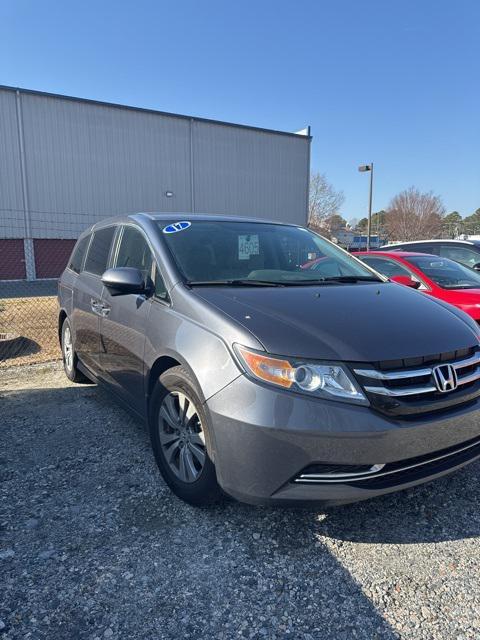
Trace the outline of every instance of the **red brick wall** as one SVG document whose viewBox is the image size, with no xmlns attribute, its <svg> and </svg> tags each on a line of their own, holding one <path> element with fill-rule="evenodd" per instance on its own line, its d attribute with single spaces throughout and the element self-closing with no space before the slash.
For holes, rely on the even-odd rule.
<svg viewBox="0 0 480 640">
<path fill-rule="evenodd" d="M 0 239 L 0 280 L 19 279 L 26 279 L 26 270 L 24 256 L 24 244 L 22 239 Z"/>
<path fill-rule="evenodd" d="M 35 266 L 37 278 L 56 278 L 61 274 L 65 267 L 75 244 L 75 240 L 43 239 L 34 239 Z"/>
</svg>

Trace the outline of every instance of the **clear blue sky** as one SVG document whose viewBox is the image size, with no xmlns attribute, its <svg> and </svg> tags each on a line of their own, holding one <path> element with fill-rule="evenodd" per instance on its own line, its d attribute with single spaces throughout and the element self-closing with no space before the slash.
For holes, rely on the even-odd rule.
<svg viewBox="0 0 480 640">
<path fill-rule="evenodd" d="M 373 210 L 384 208 L 395 193 L 411 185 L 440 194 L 448 210 L 456 209 L 466 216 L 480 206 L 480 0 L 290 0 L 188 0 L 154 1 L 90 0 L 74 1 L 0 0 L 0 83 L 285 130 L 295 131 L 310 123 L 313 136 L 312 169 L 325 172 L 335 187 L 345 192 L 344 214 L 348 218 L 365 216 L 367 206 L 368 174 L 358 174 L 356 166 L 374 160 L 377 178 Z"/>
</svg>

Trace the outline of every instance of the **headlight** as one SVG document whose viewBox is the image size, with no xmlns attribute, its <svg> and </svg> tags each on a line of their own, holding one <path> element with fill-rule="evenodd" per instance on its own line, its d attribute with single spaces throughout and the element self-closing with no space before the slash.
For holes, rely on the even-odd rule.
<svg viewBox="0 0 480 640">
<path fill-rule="evenodd" d="M 239 345 L 234 345 L 234 349 L 247 373 L 259 380 L 294 391 L 335 400 L 351 401 L 362 404 L 369 404 L 367 399 L 356 382 L 343 364 L 333 363 L 319 363 L 304 361 L 289 358 L 273 357 L 263 352 L 255 351 Z"/>
</svg>

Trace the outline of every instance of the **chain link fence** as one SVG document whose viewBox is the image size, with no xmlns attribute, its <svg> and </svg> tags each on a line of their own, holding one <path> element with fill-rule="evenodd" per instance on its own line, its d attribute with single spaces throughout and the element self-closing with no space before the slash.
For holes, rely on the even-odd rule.
<svg viewBox="0 0 480 640">
<path fill-rule="evenodd" d="M 58 335 L 57 280 L 65 267 L 77 238 L 82 231 L 101 217 L 88 214 L 61 215 L 47 212 L 30 212 L 30 235 L 26 232 L 23 211 L 0 211 L 0 369 L 12 366 L 52 361 L 61 357 Z"/>
</svg>

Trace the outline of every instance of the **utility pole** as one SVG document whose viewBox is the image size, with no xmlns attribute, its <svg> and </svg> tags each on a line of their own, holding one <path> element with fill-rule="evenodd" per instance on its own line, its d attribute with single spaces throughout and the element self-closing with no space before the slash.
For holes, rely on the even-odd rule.
<svg viewBox="0 0 480 640">
<path fill-rule="evenodd" d="M 368 228 L 367 235 L 367 251 L 371 250 L 370 249 L 371 239 L 371 232 L 372 210 L 373 188 L 373 181 L 374 167 L 373 162 L 366 165 L 362 165 L 357 168 L 361 172 L 370 172 L 370 178 L 369 201 Z"/>
</svg>

